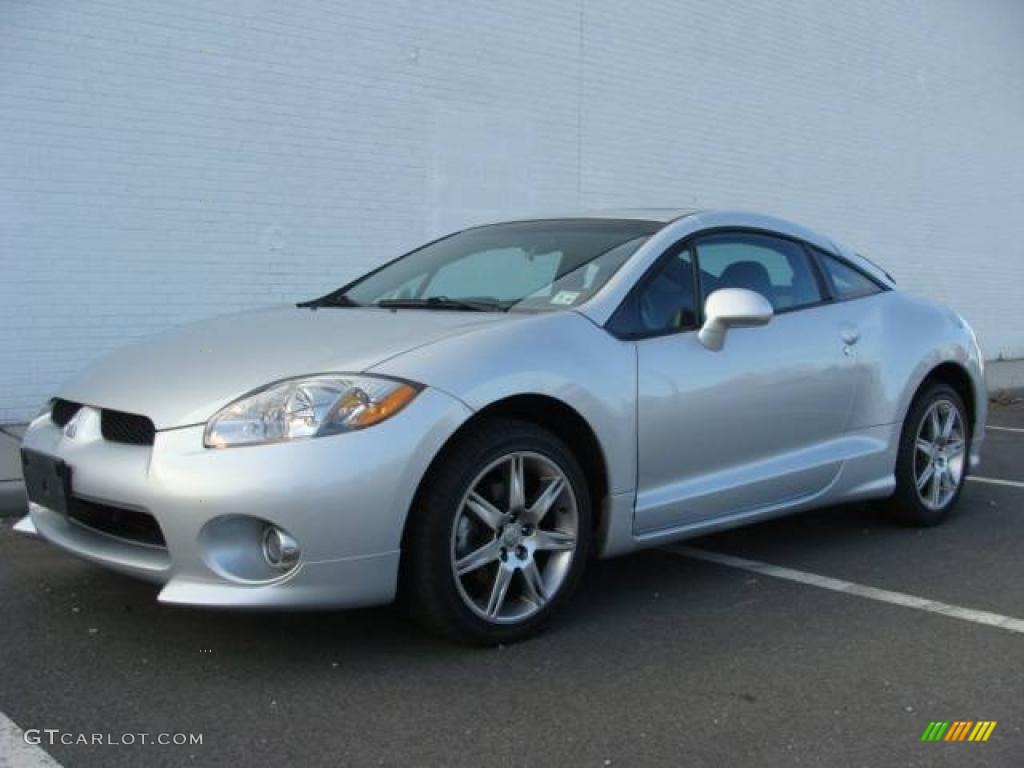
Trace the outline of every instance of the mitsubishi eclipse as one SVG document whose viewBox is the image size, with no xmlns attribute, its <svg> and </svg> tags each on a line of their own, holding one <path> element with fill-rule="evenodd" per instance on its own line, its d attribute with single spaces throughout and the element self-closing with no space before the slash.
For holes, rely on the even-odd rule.
<svg viewBox="0 0 1024 768">
<path fill-rule="evenodd" d="M 979 347 L 965 320 L 944 306 L 899 291 L 886 271 L 831 239 L 785 221 L 753 214 L 707 211 L 630 211 L 510 222 L 470 228 L 429 243 L 318 299 L 196 323 L 116 350 L 67 383 L 28 426 L 21 451 L 30 512 L 16 527 L 100 565 L 157 583 L 164 603 L 237 608 L 351 607 L 386 603 L 398 596 L 427 627 L 456 639 L 487 645 L 528 637 L 568 602 L 590 557 L 607 557 L 794 512 L 857 500 L 878 499 L 904 524 L 932 526 L 949 514 L 982 447 L 986 406 Z"/>
</svg>

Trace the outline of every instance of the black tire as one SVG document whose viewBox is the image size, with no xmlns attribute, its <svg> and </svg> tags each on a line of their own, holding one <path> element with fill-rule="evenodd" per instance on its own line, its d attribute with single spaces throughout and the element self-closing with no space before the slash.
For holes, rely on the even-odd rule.
<svg viewBox="0 0 1024 768">
<path fill-rule="evenodd" d="M 450 446 L 428 475 L 412 510 L 403 542 L 401 599 L 408 612 L 428 630 L 457 641 L 478 645 L 511 644 L 535 634 L 569 601 L 582 575 L 592 542 L 592 503 L 584 475 L 572 451 L 555 435 L 534 423 L 504 418 L 482 422 Z M 533 614 L 513 623 L 497 623 L 479 615 L 471 608 L 454 569 L 460 505 L 479 475 L 504 457 L 519 452 L 535 454 L 557 466 L 571 488 L 576 507 L 575 546 L 556 592 Z M 484 527 L 483 534 L 500 544 L 502 527 L 492 531 Z M 518 570 L 512 579 L 526 579 Z M 540 564 L 548 553 L 537 553 Z M 562 514 L 561 508 L 550 514 Z M 515 583 L 524 590 L 525 583 Z M 502 566 L 494 562 L 495 571 Z"/>
<path fill-rule="evenodd" d="M 891 518 L 903 525 L 922 527 L 934 526 L 946 519 L 958 500 L 966 480 L 970 447 L 970 424 L 967 410 L 961 397 L 953 388 L 944 383 L 938 382 L 926 385 L 915 398 L 908 412 L 902 428 L 895 471 L 896 487 L 895 493 L 884 504 L 884 508 Z M 926 505 L 918 491 L 917 481 L 921 458 L 917 446 L 917 439 L 923 423 L 935 403 L 950 403 L 958 411 L 960 422 L 963 426 L 962 468 L 959 481 L 950 497 L 937 508 Z"/>
</svg>

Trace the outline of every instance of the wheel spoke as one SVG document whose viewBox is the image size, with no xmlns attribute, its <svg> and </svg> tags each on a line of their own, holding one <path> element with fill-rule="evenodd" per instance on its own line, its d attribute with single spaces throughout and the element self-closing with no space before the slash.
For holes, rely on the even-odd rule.
<svg viewBox="0 0 1024 768">
<path fill-rule="evenodd" d="M 932 506 L 937 508 L 939 505 L 942 487 L 942 480 L 944 471 L 935 470 L 933 474 L 929 497 Z"/>
<path fill-rule="evenodd" d="M 498 559 L 500 551 L 500 543 L 498 539 L 494 539 L 460 559 L 456 563 L 456 569 L 457 573 L 460 577 L 472 572 Z"/>
<path fill-rule="evenodd" d="M 947 465 L 946 473 L 949 483 L 949 487 L 951 491 L 955 492 L 962 482 L 963 476 L 963 471 L 962 466 L 952 465 Z"/>
<path fill-rule="evenodd" d="M 544 580 L 536 561 L 531 561 L 521 570 L 525 585 L 526 597 L 538 607 L 542 606 L 547 602 L 546 588 Z"/>
<path fill-rule="evenodd" d="M 941 435 L 944 440 L 949 440 L 952 435 L 953 429 L 957 420 L 957 410 L 954 406 L 950 406 L 944 423 L 942 427 L 942 431 Z"/>
<path fill-rule="evenodd" d="M 929 481 L 935 472 L 935 463 L 930 461 L 922 473 L 918 477 L 916 485 L 919 491 L 923 491 Z"/>
<path fill-rule="evenodd" d="M 511 581 L 513 573 L 511 569 L 501 565 L 498 569 L 489 599 L 486 611 L 487 615 L 492 618 L 498 617 L 506 598 Z"/>
<path fill-rule="evenodd" d="M 492 530 L 497 530 L 503 522 L 505 517 L 504 513 L 477 492 L 473 490 L 469 495 L 466 501 L 466 505 L 475 516 L 485 525 Z"/>
<path fill-rule="evenodd" d="M 918 438 L 916 441 L 916 447 L 918 451 L 920 451 L 926 455 L 930 456 L 932 452 L 933 448 L 933 443 L 923 438 Z"/>
<path fill-rule="evenodd" d="M 563 492 L 566 486 L 566 481 L 561 477 L 552 478 L 533 504 L 526 513 L 525 518 L 534 525 L 539 525 L 554 504 Z"/>
<path fill-rule="evenodd" d="M 963 440 L 955 439 L 946 444 L 946 451 L 949 459 L 953 459 L 958 457 L 964 453 L 965 448 L 965 444 Z"/>
<path fill-rule="evenodd" d="M 534 535 L 535 543 L 535 549 L 543 551 L 564 551 L 573 549 L 575 545 L 575 537 L 573 534 L 555 530 L 537 530 Z"/>
<path fill-rule="evenodd" d="M 947 466 L 942 475 L 940 486 L 940 502 L 946 503 L 955 491 L 957 487 L 957 482 L 953 475 L 951 469 Z"/>
<path fill-rule="evenodd" d="M 938 405 L 936 404 L 929 412 L 929 422 L 933 440 L 937 440 L 941 435 L 942 426 L 940 418 Z"/>
<path fill-rule="evenodd" d="M 524 457 L 519 454 L 515 454 L 510 458 L 509 465 L 509 512 L 518 514 L 525 511 L 525 476 Z"/>
</svg>

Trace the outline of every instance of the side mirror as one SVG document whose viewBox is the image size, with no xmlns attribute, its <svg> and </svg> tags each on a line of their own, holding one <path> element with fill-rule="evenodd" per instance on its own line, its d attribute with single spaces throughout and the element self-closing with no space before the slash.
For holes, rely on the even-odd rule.
<svg viewBox="0 0 1024 768">
<path fill-rule="evenodd" d="M 714 291 L 707 298 L 704 311 L 705 321 L 698 334 L 699 341 L 707 348 L 714 351 L 720 351 L 724 344 L 726 333 L 729 328 L 758 326 L 767 324 L 773 316 L 773 308 L 765 297 L 754 291 L 738 288 L 726 288 Z"/>
</svg>

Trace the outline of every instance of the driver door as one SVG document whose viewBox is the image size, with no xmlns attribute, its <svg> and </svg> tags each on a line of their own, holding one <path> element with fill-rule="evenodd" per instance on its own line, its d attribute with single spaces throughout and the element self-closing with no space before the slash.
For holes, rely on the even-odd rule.
<svg viewBox="0 0 1024 768">
<path fill-rule="evenodd" d="M 808 253 L 800 243 L 764 234 L 720 233 L 679 244 L 664 255 L 612 320 L 632 325 L 636 336 L 638 372 L 638 484 L 634 533 L 649 534 L 711 518 L 783 504 L 820 492 L 832 482 L 842 464 L 826 444 L 843 433 L 856 386 L 841 340 L 841 311 L 825 302 L 822 283 Z M 777 312 L 766 326 L 731 329 L 720 352 L 707 349 L 697 340 L 701 298 L 723 287 L 741 287 L 763 293 Z"/>
</svg>

